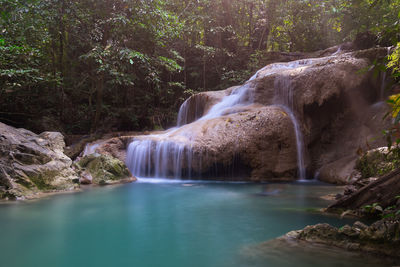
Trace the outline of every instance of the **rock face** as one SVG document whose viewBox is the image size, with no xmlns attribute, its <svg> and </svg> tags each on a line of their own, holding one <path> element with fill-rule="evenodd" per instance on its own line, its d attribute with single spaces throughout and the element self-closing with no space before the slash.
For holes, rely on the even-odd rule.
<svg viewBox="0 0 400 267">
<path fill-rule="evenodd" d="M 75 171 L 71 168 L 72 162 L 63 152 L 65 146 L 64 139 L 61 133 L 57 132 L 44 132 L 39 135 L 24 129 L 17 129 L 6 125 L 0 122 L 0 198 L 5 198 L 14 199 L 18 198 L 31 197 L 40 192 L 66 191 L 75 189 L 78 177 Z"/>
<path fill-rule="evenodd" d="M 207 120 L 201 120 L 191 124 L 185 125 L 168 136 L 161 135 L 137 137 L 136 141 L 141 142 L 141 137 L 146 142 L 151 142 L 149 152 L 141 155 L 145 158 L 150 157 L 155 164 L 155 175 L 161 177 L 175 176 L 180 170 L 189 171 L 192 177 L 200 176 L 214 178 L 226 177 L 231 180 L 240 179 L 247 176 L 251 176 L 253 180 L 257 180 L 264 176 L 268 176 L 271 179 L 275 177 L 292 179 L 296 168 L 296 152 L 296 147 L 291 145 L 294 141 L 294 134 L 292 122 L 284 110 L 276 106 L 266 106 L 252 105 L 243 108 L 237 113 Z M 140 159 L 134 163 L 133 169 L 139 170 L 142 165 Z M 176 159 L 176 154 L 167 154 L 177 152 L 182 149 L 180 158 Z M 130 156 L 128 151 L 128 167 L 130 162 Z M 152 170 L 148 168 L 150 176 Z"/>
<path fill-rule="evenodd" d="M 82 184 L 92 184 L 104 185 L 120 183 L 126 183 L 131 182 L 137 180 L 132 175 L 126 166 L 125 163 L 118 159 L 108 155 L 92 154 L 84 157 L 77 162 L 77 164 L 81 178 L 80 180 Z"/>
<path fill-rule="evenodd" d="M 354 171 L 358 150 L 384 145 L 381 137 L 381 130 L 387 123 L 381 119 L 388 108 L 384 102 L 379 103 L 381 81 L 374 79 L 370 72 L 359 72 L 367 68 L 375 58 L 385 57 L 388 51 L 384 48 L 366 50 L 339 54 L 318 58 L 303 59 L 286 63 L 276 63 L 268 65 L 259 71 L 243 85 L 216 92 L 205 92 L 192 96 L 182 105 L 178 118 L 178 127 L 159 134 L 131 137 L 132 144 L 126 145 L 121 139 L 103 143 L 98 149 L 111 151 L 125 161 L 134 175 L 185 178 L 220 178 L 230 180 L 247 178 L 256 181 L 276 179 L 297 179 L 299 175 L 300 158 L 309 175 L 318 172 L 321 180 L 342 184 L 347 183 L 360 174 Z M 123 146 L 128 150 L 127 157 L 120 152 Z M 337 168 L 346 162 L 346 168 Z M 326 51 L 329 55 L 336 51 Z"/>
<path fill-rule="evenodd" d="M 394 220 L 381 220 L 376 222 L 370 226 L 367 226 L 360 222 L 355 222 L 352 226 L 346 225 L 339 229 L 328 224 L 319 224 L 311 226 L 308 226 L 302 230 L 289 232 L 284 238 L 293 240 L 306 241 L 310 243 L 317 243 L 342 248 L 347 250 L 360 251 L 388 257 L 392 257 L 398 260 L 400 259 L 400 224 L 398 219 Z"/>
</svg>

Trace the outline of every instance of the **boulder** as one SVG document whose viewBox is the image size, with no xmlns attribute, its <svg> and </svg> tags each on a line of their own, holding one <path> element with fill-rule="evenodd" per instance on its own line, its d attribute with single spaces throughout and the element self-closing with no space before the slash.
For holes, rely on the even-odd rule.
<svg viewBox="0 0 400 267">
<path fill-rule="evenodd" d="M 317 178 L 322 181 L 329 183 L 343 185 L 352 183 L 356 181 L 360 177 L 360 173 L 355 169 L 356 162 L 357 160 L 357 156 L 351 156 L 342 158 L 333 162 L 324 165 L 319 169 Z"/>
<path fill-rule="evenodd" d="M 200 174 L 203 178 L 211 178 L 235 180 L 250 176 L 253 181 L 263 180 L 266 176 L 270 179 L 278 178 L 283 179 L 294 179 L 297 167 L 295 139 L 293 125 L 287 113 L 278 106 L 267 106 L 254 105 L 245 107 L 234 113 L 208 120 L 200 120 L 194 123 L 183 126 L 171 134 L 137 137 L 133 138 L 137 142 L 151 142 L 148 153 L 141 154 L 141 158 L 131 159 L 128 154 L 127 163 L 134 169 L 140 169 L 140 162 L 150 157 L 152 162 L 156 163 L 155 172 L 160 171 L 156 176 L 167 177 L 177 172 L 177 167 L 193 177 Z M 182 147 L 181 154 L 175 153 Z"/>
<path fill-rule="evenodd" d="M 58 132 L 44 132 L 39 135 L 24 129 L 17 129 L 0 122 L 0 198 L 5 198 L 14 199 L 35 197 L 39 192 L 48 192 L 73 190 L 78 186 L 73 182 L 78 180 L 77 173 L 71 168 L 72 162 L 63 152 L 65 145 L 63 135 Z"/>
<path fill-rule="evenodd" d="M 85 156 L 77 162 L 76 166 L 81 176 L 80 182 L 83 184 L 91 184 L 104 185 L 120 183 L 124 183 L 131 182 L 137 180 L 132 175 L 124 163 L 118 159 L 107 155 L 101 155 L 97 153 Z"/>
</svg>

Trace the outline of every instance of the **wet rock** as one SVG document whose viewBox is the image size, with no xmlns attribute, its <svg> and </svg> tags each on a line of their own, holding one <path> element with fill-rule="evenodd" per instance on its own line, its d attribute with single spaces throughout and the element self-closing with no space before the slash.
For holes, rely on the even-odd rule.
<svg viewBox="0 0 400 267">
<path fill-rule="evenodd" d="M 319 173 L 318 179 L 325 182 L 336 184 L 348 184 L 354 181 L 358 174 L 357 170 L 355 168 L 356 156 L 348 156 L 325 165 L 320 168 Z"/>
<path fill-rule="evenodd" d="M 353 193 L 357 190 L 357 187 L 353 185 L 350 185 L 346 187 L 344 191 L 344 195 L 349 195 Z"/>
<path fill-rule="evenodd" d="M 41 192 L 49 192 L 70 190 L 74 190 L 77 186 L 72 181 L 78 178 L 76 172 L 71 168 L 72 162 L 64 153 L 65 144 L 62 134 L 57 132 L 45 132 L 39 135 L 25 129 L 17 129 L 7 125 L 0 123 L 0 195 L 4 198 L 14 199 L 35 197 L 35 195 Z"/>
<path fill-rule="evenodd" d="M 400 229 L 400 225 L 398 219 L 392 220 L 380 220 L 368 227 L 364 224 L 360 222 L 353 223 L 353 226 L 346 225 L 340 228 L 339 229 L 328 224 L 319 224 L 305 227 L 303 230 L 289 232 L 284 238 L 287 239 L 310 242 L 310 245 L 317 243 L 337 247 L 348 250 L 360 251 L 368 253 L 400 259 L 400 241 L 399 237 Z"/>
<path fill-rule="evenodd" d="M 398 155 L 394 151 L 398 149 L 390 150 L 386 147 L 382 147 L 374 149 L 368 151 L 362 156 L 358 159 L 356 164 L 356 168 L 360 171 L 363 178 L 367 178 L 375 176 L 380 176 L 385 174 L 399 167 L 400 167 L 400 163 L 398 163 Z"/>
<path fill-rule="evenodd" d="M 132 175 L 124 163 L 118 159 L 108 155 L 92 154 L 84 157 L 77 162 L 77 165 L 79 169 L 79 173 L 81 174 L 81 183 L 88 184 L 92 183 L 95 184 L 102 185 L 131 182 L 137 180 Z"/>
</svg>

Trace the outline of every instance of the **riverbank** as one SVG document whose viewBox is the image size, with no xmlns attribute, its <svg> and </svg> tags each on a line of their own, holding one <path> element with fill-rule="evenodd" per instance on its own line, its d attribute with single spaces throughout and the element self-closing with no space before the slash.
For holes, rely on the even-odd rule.
<svg viewBox="0 0 400 267">
<path fill-rule="evenodd" d="M 328 206 L 325 212 L 337 214 L 358 216 L 362 219 L 367 219 L 375 221 L 372 224 L 368 225 L 358 221 L 351 225 L 346 225 L 339 228 L 326 224 L 322 224 L 310 225 L 301 230 L 292 231 L 277 239 L 279 241 L 298 243 L 304 246 L 312 247 L 316 245 L 321 245 L 326 247 L 340 249 L 344 251 L 356 252 L 399 265 L 400 263 L 400 188 L 399 182 L 400 176 L 400 168 L 374 179 L 368 179 L 369 183 L 357 189 L 354 185 L 348 186 L 346 190 L 351 193 L 338 195 L 338 200 Z M 352 186 L 352 190 L 348 189 Z"/>
<path fill-rule="evenodd" d="M 0 123 L 0 199 L 13 200 L 36 199 L 47 195 L 79 190 L 80 184 L 97 184 L 102 185 L 131 182 L 137 180 L 132 175 L 123 162 L 108 155 L 102 155 L 96 154 L 84 157 L 77 162 L 73 162 L 64 152 L 65 147 L 64 136 L 58 132 L 44 132 L 40 134 L 36 134 L 26 129 L 19 129 Z"/>
</svg>

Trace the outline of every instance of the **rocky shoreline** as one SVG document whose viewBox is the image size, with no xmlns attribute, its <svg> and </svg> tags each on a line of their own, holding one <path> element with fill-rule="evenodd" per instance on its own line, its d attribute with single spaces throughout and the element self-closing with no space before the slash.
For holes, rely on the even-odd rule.
<svg viewBox="0 0 400 267">
<path fill-rule="evenodd" d="M 85 180 L 84 184 L 95 184 L 102 185 L 131 182 L 136 180 L 129 171 L 123 162 L 110 156 L 97 155 L 93 155 L 89 157 L 84 157 L 80 162 L 74 163 L 69 157 L 64 154 L 65 144 L 63 135 L 58 132 L 44 132 L 39 135 L 25 129 L 19 129 L 0 123 L 0 199 L 7 200 L 15 200 L 34 199 L 53 194 L 78 191 L 83 180 Z"/>
<path fill-rule="evenodd" d="M 305 241 L 310 244 L 316 243 L 339 248 L 351 251 L 356 251 L 371 254 L 382 257 L 390 257 L 400 263 L 400 227 L 399 218 L 395 218 L 394 220 L 380 220 L 368 226 L 358 221 L 353 224 L 352 226 L 346 225 L 340 228 L 334 227 L 328 224 L 319 224 L 305 227 L 304 229 L 290 232 L 281 238 L 293 241 Z"/>
<path fill-rule="evenodd" d="M 348 185 L 345 189 L 345 194 L 337 196 L 338 200 L 322 211 L 326 213 L 332 213 L 343 216 L 349 215 L 356 216 L 361 219 L 375 220 L 370 226 L 358 221 L 351 225 L 346 225 L 340 228 L 334 227 L 328 224 L 319 224 L 306 226 L 304 229 L 292 231 L 279 238 L 275 239 L 276 242 L 284 241 L 289 242 L 301 243 L 301 246 L 307 246 L 311 247 L 317 244 L 346 251 L 356 252 L 366 255 L 381 258 L 394 264 L 400 264 L 400 183 L 398 182 L 400 178 L 400 169 L 396 169 L 377 178 L 368 177 L 364 177 L 364 185 L 361 180 L 352 185 Z M 379 149 L 367 153 L 360 158 L 363 162 L 365 168 L 370 165 L 377 166 L 377 157 L 373 157 L 372 160 L 366 160 L 367 156 L 385 149 Z M 386 157 L 380 157 L 382 160 L 378 165 L 383 166 L 385 172 L 390 170 L 385 162 Z M 374 171 L 379 173 L 379 168 Z"/>
</svg>

